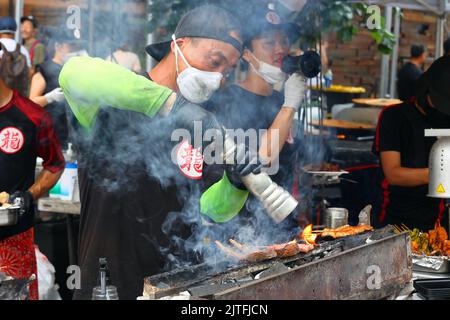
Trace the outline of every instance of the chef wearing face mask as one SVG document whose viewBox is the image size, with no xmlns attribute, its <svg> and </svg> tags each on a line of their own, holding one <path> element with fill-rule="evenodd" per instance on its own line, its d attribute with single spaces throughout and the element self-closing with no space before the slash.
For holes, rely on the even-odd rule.
<svg viewBox="0 0 450 320">
<path fill-rule="evenodd" d="M 79 260 L 82 275 L 81 288 L 75 292 L 75 299 L 90 299 L 92 290 L 97 282 L 98 261 L 99 257 L 107 257 L 110 269 L 112 284 L 117 285 L 120 299 L 133 299 L 142 294 L 144 277 L 161 272 L 164 265 L 169 262 L 168 253 L 173 257 L 174 252 L 162 252 L 161 248 L 167 244 L 166 236 L 163 232 L 163 224 L 169 212 L 180 212 L 183 198 L 178 197 L 176 191 L 189 181 L 189 172 L 181 172 L 170 160 L 170 137 L 171 129 L 190 127 L 195 120 L 201 121 L 205 127 L 212 126 L 214 122 L 213 116 L 197 105 L 209 99 L 236 65 L 242 53 L 242 43 L 239 23 L 227 12 L 220 8 L 208 5 L 196 8 L 182 17 L 171 40 L 150 45 L 145 49 L 159 63 L 148 73 L 137 75 L 117 65 L 103 60 L 86 57 L 73 58 L 65 64 L 60 75 L 59 81 L 76 122 L 74 126 L 76 134 L 75 141 L 78 151 L 81 212 Z M 228 211 L 238 212 L 249 193 L 234 189 L 225 176 L 218 192 L 223 197 L 216 197 L 220 207 Z"/>
<path fill-rule="evenodd" d="M 82 49 L 80 40 L 76 39 L 71 32 L 66 32 L 62 31 L 55 34 L 51 41 L 54 43 L 54 54 L 53 59 L 40 64 L 36 68 L 36 72 L 32 79 L 30 90 L 30 99 L 41 107 L 45 107 L 46 111 L 50 113 L 54 126 L 55 132 L 60 141 L 63 150 L 67 148 L 68 140 L 68 132 L 66 112 L 66 105 L 64 95 L 59 85 L 58 80 L 63 64 L 68 61 L 71 57 L 78 55 Z"/>
<path fill-rule="evenodd" d="M 380 157 L 382 166 L 386 179 L 383 183 L 384 192 L 383 211 L 380 218 L 383 222 L 399 225 L 403 223 L 410 228 L 418 228 L 424 231 L 432 230 L 437 220 L 444 226 L 448 225 L 448 211 L 441 200 L 427 197 L 428 191 L 429 173 L 428 164 L 430 151 L 437 138 L 424 136 L 424 129 L 450 129 L 450 86 L 450 57 L 439 58 L 419 79 L 414 101 L 407 102 L 386 108 L 380 116 L 374 150 Z"/>
<path fill-rule="evenodd" d="M 300 74 L 287 75 L 281 69 L 283 60 L 288 54 L 290 47 L 290 43 L 296 35 L 296 26 L 292 24 L 283 22 L 280 16 L 274 11 L 256 7 L 254 13 L 246 23 L 246 29 L 244 33 L 244 48 L 243 59 L 248 69 L 245 79 L 240 83 L 232 84 L 217 92 L 207 104 L 207 109 L 215 114 L 220 122 L 228 129 L 257 130 L 269 130 L 260 138 L 258 154 L 268 163 L 279 157 L 279 170 L 273 177 L 274 181 L 288 189 L 292 186 L 292 155 L 295 147 L 290 135 L 293 118 L 303 99 L 305 90 L 305 80 Z M 275 90 L 273 86 L 284 83 L 284 93 Z M 214 214 L 204 213 L 214 220 L 218 219 Z M 208 196 L 207 192 L 204 197 Z"/>
</svg>

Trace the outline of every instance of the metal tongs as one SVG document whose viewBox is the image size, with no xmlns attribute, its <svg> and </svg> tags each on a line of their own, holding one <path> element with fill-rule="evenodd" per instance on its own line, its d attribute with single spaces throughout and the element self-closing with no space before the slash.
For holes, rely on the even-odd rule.
<svg viewBox="0 0 450 320">
<path fill-rule="evenodd" d="M 367 205 L 367 206 L 363 208 L 360 212 L 358 217 L 359 219 L 359 225 L 366 225 L 371 226 L 371 217 L 372 205 Z"/>
</svg>

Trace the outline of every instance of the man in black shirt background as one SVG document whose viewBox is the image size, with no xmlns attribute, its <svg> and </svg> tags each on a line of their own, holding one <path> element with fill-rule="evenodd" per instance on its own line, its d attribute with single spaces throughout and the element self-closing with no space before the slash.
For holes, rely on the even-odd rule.
<svg viewBox="0 0 450 320">
<path fill-rule="evenodd" d="M 83 48 L 81 40 L 75 38 L 73 33 L 63 30 L 53 35 L 52 42 L 54 45 L 54 55 L 52 59 L 44 62 L 36 67 L 36 72 L 32 78 L 29 98 L 34 102 L 44 108 L 51 115 L 55 131 L 63 150 L 67 150 L 69 139 L 66 110 L 66 103 L 64 95 L 59 85 L 58 81 L 59 75 L 64 64 L 73 56 L 77 55 Z"/>
<path fill-rule="evenodd" d="M 383 207 L 387 223 L 394 224 L 404 224 L 411 228 L 417 228 L 426 231 L 434 228 L 435 223 L 438 219 L 443 226 L 447 226 L 448 219 L 443 217 L 448 213 L 442 200 L 427 197 L 429 178 L 428 164 L 430 151 L 437 138 L 425 137 L 424 129 L 433 129 L 450 128 L 450 73 L 450 56 L 446 56 L 437 60 L 419 79 L 415 99 L 385 109 L 380 116 L 374 148 L 379 155 L 388 186 L 385 191 L 385 197 Z"/>
<path fill-rule="evenodd" d="M 293 184 L 293 160 L 299 142 L 294 140 L 291 133 L 294 117 L 303 100 L 305 89 L 305 81 L 302 75 L 295 73 L 289 76 L 281 70 L 283 59 L 288 55 L 291 44 L 298 34 L 295 26 L 282 20 L 277 12 L 260 7 L 255 7 L 252 14 L 248 19 L 244 33 L 244 51 L 242 59 L 248 68 L 245 78 L 241 82 L 229 85 L 215 94 L 208 103 L 207 109 L 214 113 L 225 128 L 257 135 L 258 142 L 257 150 L 252 150 L 272 166 L 268 172 L 276 183 L 289 190 Z M 256 223 L 256 219 L 266 219 L 265 215 L 256 216 L 255 212 L 259 212 L 259 203 L 254 197 L 250 197 L 240 214 L 243 219 L 242 224 Z M 215 166 L 208 171 L 209 178 L 219 179 L 222 175 L 223 166 Z M 270 225 L 271 227 L 261 231 L 267 234 L 270 230 L 276 233 L 274 225 L 260 221 L 259 224 Z M 282 93 L 273 89 L 276 84 L 284 84 L 284 92 Z M 245 189 L 245 187 L 238 180 L 235 187 Z M 236 219 L 232 222 L 238 226 Z"/>
<path fill-rule="evenodd" d="M 399 98 L 403 101 L 407 101 L 413 97 L 415 93 L 415 89 L 417 81 L 423 72 L 422 67 L 427 57 L 427 49 L 422 45 L 413 45 L 411 48 L 411 57 L 410 61 L 403 66 L 400 70 L 398 76 L 398 80 L 397 85 Z"/>
<path fill-rule="evenodd" d="M 33 229 L 35 208 L 33 203 L 48 192 L 58 180 L 63 172 L 65 163 L 61 150 L 60 144 L 54 132 L 50 115 L 39 106 L 21 95 L 15 90 L 8 88 L 0 77 L 0 192 L 6 193 L 11 204 L 17 197 L 21 200 L 23 212 L 15 225 L 0 226 L 0 271 L 18 279 L 29 278 L 33 273 L 37 276 Z M 42 157 L 44 169 L 35 181 L 36 157 Z M 30 286 L 30 299 L 38 299 L 37 279 Z M 0 76 L 2 70 L 2 61 L 0 57 Z"/>
</svg>

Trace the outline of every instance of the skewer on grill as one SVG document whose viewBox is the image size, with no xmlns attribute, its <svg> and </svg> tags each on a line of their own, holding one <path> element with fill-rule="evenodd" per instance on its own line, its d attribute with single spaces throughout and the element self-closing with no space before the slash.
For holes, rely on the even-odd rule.
<svg viewBox="0 0 450 320">
<path fill-rule="evenodd" d="M 244 260 L 246 256 L 240 253 L 236 252 L 230 248 L 224 245 L 219 241 L 216 240 L 215 243 L 218 247 L 221 250 L 228 255 L 239 260 Z"/>
<path fill-rule="evenodd" d="M 229 239 L 230 244 L 237 248 L 238 249 L 242 251 L 246 251 L 247 249 L 247 247 L 245 245 L 241 244 L 238 242 L 232 239 Z"/>
<path fill-rule="evenodd" d="M 266 248 L 260 250 L 256 250 L 247 254 L 240 253 L 233 250 L 219 241 L 215 241 L 216 245 L 226 254 L 238 260 L 253 263 L 268 260 L 277 257 L 276 251 L 272 249 Z M 239 245 L 239 243 L 235 242 L 235 245 Z"/>
</svg>

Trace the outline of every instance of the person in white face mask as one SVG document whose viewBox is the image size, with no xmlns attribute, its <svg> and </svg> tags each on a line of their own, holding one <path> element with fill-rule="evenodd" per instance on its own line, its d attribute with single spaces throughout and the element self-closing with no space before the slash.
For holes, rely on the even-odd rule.
<svg viewBox="0 0 450 320">
<path fill-rule="evenodd" d="M 279 15 L 275 11 L 261 9 L 256 11 L 255 17 L 249 19 L 249 26 L 245 35 L 243 59 L 248 67 L 248 71 L 244 80 L 237 84 L 230 85 L 216 94 L 208 103 L 208 107 L 218 116 L 219 121 L 223 122 L 227 128 L 256 129 L 269 129 L 269 134 L 263 137 L 260 144 L 259 155 L 270 162 L 277 158 L 286 141 L 291 142 L 290 131 L 293 118 L 303 99 L 305 90 L 305 80 L 300 74 L 294 74 L 289 76 L 282 71 L 282 62 L 289 52 L 290 38 L 296 35 L 295 25 L 283 23 Z M 277 130 L 279 137 L 276 141 L 271 141 L 271 130 Z M 284 82 L 284 94 L 274 90 L 274 85 L 282 85 Z"/>
<path fill-rule="evenodd" d="M 202 121 L 204 128 L 216 118 L 198 104 L 206 101 L 234 68 L 242 55 L 242 38 L 240 34 L 240 25 L 230 13 L 216 6 L 205 5 L 191 10 L 182 17 L 171 39 L 147 46 L 146 51 L 158 62 L 154 68 L 140 76 L 117 65 L 100 59 L 81 57 L 72 58 L 63 67 L 59 81 L 76 121 L 75 131 L 77 136 L 75 148 L 79 149 L 79 170 L 81 213 L 79 252 L 79 263 L 83 276 L 81 280 L 81 289 L 75 292 L 74 299 L 90 299 L 97 282 L 99 257 L 107 257 L 113 283 L 117 287 L 121 299 L 134 299 L 142 293 L 143 277 L 161 272 L 164 265 L 168 263 L 169 250 L 163 255 L 160 249 L 166 246 L 168 229 L 163 235 L 163 223 L 168 213 L 182 211 L 182 202 L 175 192 L 197 181 L 170 161 L 172 127 L 187 129 L 196 121 Z M 238 212 L 248 193 L 235 189 L 225 176 L 216 188 L 214 196 L 200 205 L 209 209 L 219 207 L 226 212 Z M 155 178 L 167 172 L 177 174 L 163 182 Z M 138 151 L 130 149 L 133 141 L 139 141 Z M 226 201 L 226 204 L 214 205 L 215 200 Z M 148 162 L 158 156 L 157 162 Z M 162 122 L 168 126 L 158 126 Z M 152 171 L 155 166 L 158 172 Z"/>
<path fill-rule="evenodd" d="M 256 130 L 258 136 L 262 130 L 267 130 L 267 134 L 262 135 L 258 142 L 258 154 L 265 162 L 274 164 L 278 161 L 278 172 L 274 166 L 273 180 L 288 189 L 292 186 L 292 163 L 291 159 L 295 147 L 290 133 L 294 117 L 302 102 L 305 90 L 305 80 L 299 73 L 290 76 L 281 71 L 283 58 L 287 56 L 290 48 L 290 40 L 297 34 L 295 25 L 284 23 L 279 15 L 274 11 L 255 8 L 254 14 L 246 23 L 247 28 L 244 32 L 244 46 L 243 59 L 248 70 L 244 80 L 236 84 L 232 84 L 215 94 L 207 104 L 206 109 L 214 113 L 218 119 L 228 129 Z M 284 94 L 275 90 L 274 86 L 284 84 Z M 243 216 L 251 216 L 250 213 Z"/>
<path fill-rule="evenodd" d="M 64 64 L 71 58 L 77 56 L 84 56 L 88 54 L 82 47 L 83 42 L 75 38 L 71 32 L 60 31 L 54 34 L 51 40 L 54 46 L 54 55 L 52 59 L 40 64 L 36 68 L 36 72 L 32 78 L 30 90 L 30 100 L 43 107 L 51 114 L 56 133 L 61 143 L 63 149 L 67 149 L 68 139 L 68 134 L 65 99 L 64 95 L 58 83 L 59 75 Z"/>
</svg>

